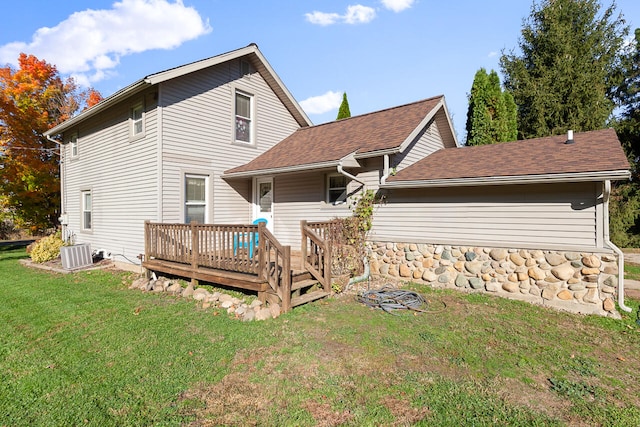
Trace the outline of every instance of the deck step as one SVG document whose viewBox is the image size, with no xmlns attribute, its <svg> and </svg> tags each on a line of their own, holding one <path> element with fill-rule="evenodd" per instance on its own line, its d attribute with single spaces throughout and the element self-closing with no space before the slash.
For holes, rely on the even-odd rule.
<svg viewBox="0 0 640 427">
<path fill-rule="evenodd" d="M 312 286 L 319 283 L 317 280 L 313 279 L 306 279 L 304 280 L 294 281 L 291 285 L 291 291 L 295 291 L 296 290 L 301 289 Z"/>
<path fill-rule="evenodd" d="M 323 298 L 331 294 L 322 290 L 317 290 L 319 291 L 310 292 L 297 297 L 292 298 L 291 303 L 291 307 L 295 307 L 315 300 Z"/>
</svg>

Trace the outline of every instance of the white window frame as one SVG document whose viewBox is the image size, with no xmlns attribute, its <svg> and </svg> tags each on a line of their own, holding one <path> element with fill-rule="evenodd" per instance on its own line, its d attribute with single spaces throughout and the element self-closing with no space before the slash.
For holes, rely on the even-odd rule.
<svg viewBox="0 0 640 427">
<path fill-rule="evenodd" d="M 93 230 L 93 199 L 92 190 L 81 190 L 81 230 L 85 232 L 89 232 Z M 89 198 L 89 203 L 87 203 L 87 195 Z M 88 214 L 88 222 L 87 220 L 87 213 Z M 87 222 L 89 223 L 87 227 Z"/>
<path fill-rule="evenodd" d="M 326 193 L 325 200 L 327 204 L 332 205 L 341 205 L 347 202 L 348 196 L 348 189 L 349 181 L 347 177 L 341 174 L 336 173 L 334 174 L 328 174 L 326 177 Z M 345 180 L 345 184 L 344 187 L 331 187 L 331 178 L 335 178 L 339 177 Z M 332 191 L 336 191 L 337 190 L 342 190 L 342 192 L 335 200 L 331 200 Z"/>
<path fill-rule="evenodd" d="M 234 93 L 233 108 L 233 141 L 238 144 L 247 145 L 255 145 L 255 99 L 254 95 L 244 91 L 236 89 Z M 238 139 L 238 132 L 239 120 L 244 120 L 249 122 L 248 137 L 249 141 L 245 141 L 241 139 Z M 238 114 L 238 97 L 243 97 L 249 99 L 249 116 L 243 116 Z"/>
<path fill-rule="evenodd" d="M 183 210 L 184 222 L 188 224 L 187 217 L 187 208 L 190 206 L 204 206 L 204 223 L 209 223 L 210 221 L 209 207 L 210 203 L 210 199 L 209 194 L 210 190 L 210 176 L 205 174 L 191 173 L 185 173 L 183 182 L 184 200 L 183 206 L 184 206 Z M 205 184 L 205 188 L 204 201 L 190 201 L 187 199 L 188 195 L 187 186 L 189 179 L 203 179 Z"/>
<path fill-rule="evenodd" d="M 77 133 L 73 133 L 70 138 L 70 154 L 72 158 L 77 157 L 78 157 L 78 135 Z"/>
<path fill-rule="evenodd" d="M 130 110 L 130 124 L 131 122 L 130 131 L 130 135 L 131 139 L 134 139 L 143 137 L 145 133 L 145 113 L 144 102 L 140 101 L 132 106 Z M 140 113 L 140 117 L 136 117 L 136 113 L 138 110 Z M 138 132 L 136 129 L 139 124 L 140 129 Z"/>
</svg>

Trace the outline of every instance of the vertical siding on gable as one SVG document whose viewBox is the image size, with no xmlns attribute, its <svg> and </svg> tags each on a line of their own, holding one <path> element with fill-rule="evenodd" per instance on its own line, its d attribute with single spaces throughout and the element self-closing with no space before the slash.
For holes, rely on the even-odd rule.
<svg viewBox="0 0 640 427">
<path fill-rule="evenodd" d="M 469 245 L 492 247 L 507 247 L 548 249 L 565 248 L 596 248 L 598 243 L 596 223 L 596 201 L 599 193 L 596 183 L 577 183 L 571 184 L 523 185 L 476 187 L 459 187 L 424 189 L 395 189 L 389 192 L 386 203 L 375 210 L 371 239 L 385 241 Z"/>
<path fill-rule="evenodd" d="M 439 129 L 435 121 L 432 121 L 426 128 L 416 141 L 410 144 L 404 152 L 393 157 L 393 164 L 398 171 L 403 169 L 410 165 L 440 149 L 444 148 Z"/>
<path fill-rule="evenodd" d="M 164 222 L 180 222 L 184 220 L 181 175 L 193 168 L 210 171 L 213 185 L 213 221 L 217 223 L 249 223 L 252 218 L 250 187 L 248 183 L 234 182 L 228 183 L 220 178 L 224 171 L 248 162 L 280 141 L 300 127 L 259 74 L 254 73 L 249 76 L 239 77 L 238 61 L 225 64 L 162 83 L 163 127 L 163 218 Z M 234 94 L 236 88 L 254 95 L 255 105 L 256 146 L 244 146 L 232 143 L 234 116 Z"/>
<path fill-rule="evenodd" d="M 108 110 L 97 119 L 90 120 L 77 129 L 79 138 L 77 158 L 70 158 L 69 146 L 65 147 L 65 152 L 63 201 L 69 220 L 68 231 L 76 236 L 76 243 L 90 243 L 93 250 L 102 249 L 115 255 L 117 260 L 124 261 L 123 256 L 135 261 L 137 255 L 144 252 L 144 235 L 143 224 L 146 219 L 156 220 L 157 202 L 157 165 L 155 156 L 157 124 L 153 92 L 146 92 L 145 137 L 133 140 L 129 138 L 129 118 L 130 108 L 133 103 L 142 99 L 142 95 L 132 98 L 132 103 L 122 103 Z M 81 231 L 81 208 L 80 193 L 84 190 L 92 190 L 92 232 Z"/>
</svg>

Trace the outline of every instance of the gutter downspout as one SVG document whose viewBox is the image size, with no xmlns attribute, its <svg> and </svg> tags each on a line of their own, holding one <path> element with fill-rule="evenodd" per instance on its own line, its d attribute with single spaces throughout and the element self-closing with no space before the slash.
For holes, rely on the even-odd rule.
<svg viewBox="0 0 640 427">
<path fill-rule="evenodd" d="M 66 157 L 64 154 L 63 146 L 64 144 L 48 135 L 46 135 L 46 139 L 58 145 L 60 152 L 60 182 L 61 180 L 60 190 L 61 216 L 66 215 L 66 205 L 65 201 L 66 191 L 64 191 L 65 183 L 65 177 Z M 62 223 L 62 235 L 65 242 L 67 241 L 66 237 L 67 235 L 66 231 L 67 225 Z"/>
<path fill-rule="evenodd" d="M 362 181 L 353 175 L 343 170 L 342 161 L 340 161 L 337 166 L 337 172 L 345 176 L 350 179 L 355 181 L 365 186 L 366 184 Z"/>
<path fill-rule="evenodd" d="M 625 305 L 624 300 L 624 254 L 617 246 L 610 241 L 609 230 L 609 198 L 611 190 L 611 180 L 604 180 L 604 187 L 603 197 L 604 207 L 604 243 L 608 246 L 618 255 L 618 304 L 621 309 L 626 312 L 632 312 L 632 308 Z"/>
<path fill-rule="evenodd" d="M 385 185 L 386 181 L 390 174 L 389 163 L 389 155 L 385 154 L 383 158 L 383 173 L 380 179 L 380 185 Z"/>
</svg>

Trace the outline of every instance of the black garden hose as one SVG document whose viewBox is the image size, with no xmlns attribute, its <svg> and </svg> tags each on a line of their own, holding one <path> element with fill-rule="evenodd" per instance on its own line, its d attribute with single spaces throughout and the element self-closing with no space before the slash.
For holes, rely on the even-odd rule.
<svg viewBox="0 0 640 427">
<path fill-rule="evenodd" d="M 394 310 L 405 309 L 423 312 L 427 312 L 426 308 L 428 304 L 426 300 L 421 295 L 416 292 L 412 291 L 397 289 L 390 285 L 386 285 L 379 289 L 370 290 L 359 293 L 356 297 L 357 301 L 362 303 L 371 308 L 379 308 L 390 314 Z"/>
</svg>

